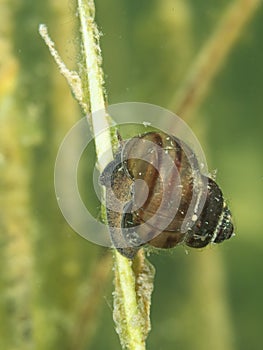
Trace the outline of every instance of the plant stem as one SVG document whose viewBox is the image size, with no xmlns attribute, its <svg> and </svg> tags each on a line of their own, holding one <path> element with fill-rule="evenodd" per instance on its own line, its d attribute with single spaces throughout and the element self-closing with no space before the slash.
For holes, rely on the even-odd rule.
<svg viewBox="0 0 263 350">
<path fill-rule="evenodd" d="M 101 130 L 109 127 L 109 120 L 107 116 L 103 90 L 103 75 L 101 67 L 101 54 L 99 44 L 99 35 L 98 30 L 94 21 L 95 13 L 94 0 L 78 0 L 78 9 L 79 13 L 83 44 L 83 54 L 85 58 L 86 72 L 88 80 L 89 94 L 90 104 L 92 116 L 92 125 L 94 134 L 99 170 L 103 170 L 105 165 L 111 161 L 113 157 L 112 152 L 107 155 L 106 163 L 104 157 L 105 151 L 111 150 L 111 136 L 108 129 L 101 134 Z M 122 346 L 131 350 L 145 350 L 145 337 L 143 323 L 144 316 L 138 306 L 138 299 L 136 293 L 136 280 L 131 261 L 124 257 L 114 249 L 115 257 L 115 280 L 114 307 L 114 318 L 116 325 L 118 335 L 119 334 Z"/>
<path fill-rule="evenodd" d="M 81 67 L 81 71 L 80 75 L 67 69 L 64 63 L 55 49 L 54 44 L 48 35 L 47 28 L 43 25 L 40 26 L 39 30 L 58 66 L 61 72 L 66 78 L 76 98 L 84 110 L 87 111 L 87 106 L 92 115 L 88 117 L 93 131 L 97 156 L 97 166 L 100 172 L 104 169 L 107 164 L 113 159 L 112 145 L 115 146 L 116 140 L 110 133 L 110 118 L 107 114 L 103 84 L 103 74 L 101 66 L 102 58 L 99 43 L 99 33 L 96 25 L 94 21 L 95 13 L 95 6 L 93 0 L 78 0 L 78 10 L 80 21 L 80 26 L 82 37 L 82 54 L 84 61 L 84 67 Z M 132 262 L 118 253 L 118 251 L 114 249 L 115 259 L 115 288 L 114 297 L 114 318 L 122 347 L 131 350 L 144 350 L 146 337 L 150 328 L 149 316 L 150 310 L 150 302 L 153 285 L 154 269 L 146 260 L 142 251 L 137 258 L 140 262 L 138 271 L 134 272 Z M 105 210 L 102 214 L 104 222 L 107 222 Z"/>
<path fill-rule="evenodd" d="M 89 105 L 84 102 L 83 90 L 81 85 L 81 81 L 79 76 L 77 72 L 69 70 L 66 66 L 55 47 L 54 43 L 49 36 L 48 31 L 48 30 L 45 24 L 40 24 L 39 28 L 39 32 L 49 49 L 50 53 L 53 57 L 59 69 L 61 74 L 65 77 L 75 97 L 84 111 L 87 113 L 89 109 Z"/>
<path fill-rule="evenodd" d="M 252 17 L 262 0 L 238 0 L 229 5 L 217 27 L 212 35 L 204 45 L 189 72 L 184 82 L 181 86 L 180 90 L 176 92 L 171 101 L 170 105 L 170 109 L 174 110 L 177 114 L 186 119 L 197 109 L 204 99 L 209 90 L 212 81 L 222 66 L 227 56 L 239 37 L 243 29 L 251 17 Z"/>
<path fill-rule="evenodd" d="M 104 83 L 101 65 L 102 60 L 101 56 L 101 52 L 99 44 L 99 33 L 96 25 L 94 21 L 95 13 L 95 6 L 93 0 L 78 0 L 78 9 L 82 36 L 83 52 L 83 56 L 85 60 L 86 76 L 81 76 L 82 81 L 83 80 L 87 79 L 89 94 L 88 98 L 90 102 L 90 106 L 93 132 L 95 139 L 96 151 L 98 160 L 97 164 L 100 171 L 102 171 L 105 167 L 113 158 L 111 138 L 109 127 L 109 119 L 107 115 L 106 110 L 103 86 Z M 105 152 L 107 152 L 107 156 L 105 158 Z"/>
<path fill-rule="evenodd" d="M 147 323 L 148 317 L 139 306 L 139 301 L 138 296 L 136 293 L 136 278 L 132 266 L 133 266 L 132 262 L 120 254 L 116 252 L 115 257 L 115 282 L 114 303 L 114 320 L 116 324 L 116 330 L 119 335 L 123 349 L 136 350 L 145 350 L 145 340 L 149 330 L 144 328 Z"/>
<path fill-rule="evenodd" d="M 103 170 L 105 166 L 111 159 L 109 157 L 113 157 L 111 153 L 108 157 L 105 164 L 102 161 L 104 152 L 111 148 L 111 139 L 109 130 L 100 134 L 101 130 L 109 126 L 109 122 L 106 111 L 103 90 L 103 80 L 102 75 L 100 50 L 98 42 L 99 36 L 97 28 L 94 22 L 95 10 L 94 1 L 90 0 L 86 1 L 82 0 L 78 0 L 78 5 L 83 43 L 83 51 L 85 59 L 88 81 L 90 102 L 92 117 L 92 123 L 95 140 L 99 169 Z M 145 350 L 145 339 L 142 322 L 143 317 L 138 306 L 136 291 L 136 279 L 132 267 L 132 262 L 120 254 L 115 249 L 115 280 L 114 307 L 114 317 L 118 334 L 119 334 L 122 346 L 131 350 Z M 98 116 L 98 110 L 102 111 Z"/>
<path fill-rule="evenodd" d="M 94 21 L 95 13 L 95 6 L 93 0 L 78 0 L 78 9 L 79 13 L 82 38 L 86 67 L 86 71 L 88 79 L 90 96 L 91 107 L 92 111 L 96 112 L 97 110 L 104 109 L 105 112 L 105 103 L 103 91 L 103 75 L 101 67 L 101 54 L 98 41 L 99 41 L 99 33 Z M 107 125 L 107 122 L 104 123 Z"/>
</svg>

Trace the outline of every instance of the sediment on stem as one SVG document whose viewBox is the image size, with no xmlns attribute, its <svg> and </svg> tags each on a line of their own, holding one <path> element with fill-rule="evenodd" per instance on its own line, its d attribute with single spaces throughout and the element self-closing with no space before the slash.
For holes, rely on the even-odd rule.
<svg viewBox="0 0 263 350">
<path fill-rule="evenodd" d="M 95 5 L 93 0 L 77 0 L 81 37 L 81 54 L 83 58 L 83 65 L 78 73 L 68 70 L 56 50 L 53 42 L 49 37 L 45 26 L 41 25 L 39 29 L 41 34 L 45 41 L 61 72 L 66 78 L 76 98 L 85 112 L 88 105 L 89 120 L 94 136 L 97 159 L 97 166 L 100 172 L 104 169 L 107 164 L 113 159 L 113 151 L 109 152 L 118 141 L 116 134 L 110 131 L 110 118 L 107 113 L 104 87 L 103 72 L 101 67 L 102 59 L 99 43 L 99 33 L 95 21 Z M 150 328 L 150 302 L 153 285 L 154 270 L 146 260 L 142 251 L 140 254 L 141 263 L 136 265 L 138 270 L 134 271 L 132 262 L 127 259 L 114 250 L 115 260 L 115 265 L 114 269 L 115 275 L 114 310 L 114 317 L 117 331 L 119 335 L 122 346 L 131 350 L 144 350 L 146 337 Z M 102 212 L 102 219 L 106 222 L 105 208 Z M 107 158 L 104 157 L 107 152 Z M 103 195 L 105 199 L 105 193 Z"/>
</svg>

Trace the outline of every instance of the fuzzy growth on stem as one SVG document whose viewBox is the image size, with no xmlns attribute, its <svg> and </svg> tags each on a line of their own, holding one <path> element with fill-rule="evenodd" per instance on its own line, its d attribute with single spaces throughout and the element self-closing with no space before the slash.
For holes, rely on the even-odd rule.
<svg viewBox="0 0 263 350">
<path fill-rule="evenodd" d="M 101 66 L 102 61 L 99 43 L 99 33 L 94 19 L 95 15 L 95 6 L 93 0 L 78 0 L 78 10 L 80 22 L 80 28 L 82 39 L 81 49 L 84 63 L 80 73 L 72 72 L 67 68 L 56 50 L 53 42 L 48 35 L 47 29 L 45 25 L 40 25 L 39 32 L 47 45 L 61 72 L 65 77 L 75 96 L 85 112 L 90 112 L 89 121 L 95 137 L 95 144 L 97 156 L 97 166 L 100 172 L 104 169 L 107 164 L 113 159 L 112 145 L 116 148 L 117 138 L 110 130 L 110 118 L 107 113 L 105 103 L 105 98 L 103 74 Z M 122 347 L 131 350 L 144 350 L 146 337 L 150 329 L 150 301 L 153 288 L 154 269 L 146 260 L 142 251 L 133 263 L 114 250 L 115 256 L 115 279 L 114 308 L 113 312 L 117 333 L 119 334 Z M 106 222 L 105 210 L 102 205 L 102 213 L 104 222 Z"/>
</svg>

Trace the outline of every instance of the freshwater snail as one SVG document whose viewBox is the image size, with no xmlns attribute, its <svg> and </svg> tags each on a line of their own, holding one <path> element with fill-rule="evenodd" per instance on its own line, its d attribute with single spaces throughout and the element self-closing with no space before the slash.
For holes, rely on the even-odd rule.
<svg viewBox="0 0 263 350">
<path fill-rule="evenodd" d="M 132 259 L 140 248 L 146 244 L 159 248 L 171 248 L 181 243 L 194 248 L 201 248 L 210 243 L 219 243 L 231 237 L 233 232 L 233 226 L 230 212 L 224 200 L 221 190 L 214 180 L 202 174 L 196 157 L 192 150 L 182 141 L 163 132 L 156 132 L 152 131 L 137 136 L 125 141 L 121 141 L 120 149 L 115 156 L 114 160 L 107 165 L 100 177 L 100 183 L 106 187 L 106 196 L 107 218 L 113 245 L 126 257 Z"/>
</svg>

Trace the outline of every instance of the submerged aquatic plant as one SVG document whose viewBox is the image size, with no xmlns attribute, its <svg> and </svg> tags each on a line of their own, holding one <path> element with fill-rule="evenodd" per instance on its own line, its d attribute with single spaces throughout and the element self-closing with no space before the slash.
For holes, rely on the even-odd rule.
<svg viewBox="0 0 263 350">
<path fill-rule="evenodd" d="M 37 2 L 27 1 L 20 4 L 3 0 L 1 4 L 1 17 L 6 19 L 0 23 L 0 46 L 3 53 L 0 62 L 0 167 L 1 205 L 0 224 L 1 232 L 1 301 L 0 310 L 2 322 L 1 328 L 0 347 L 5 349 L 56 348 L 68 346 L 75 350 L 85 348 L 92 343 L 92 337 L 99 315 L 99 309 L 111 271 L 111 258 L 110 254 L 94 256 L 86 245 L 85 252 L 81 251 L 82 243 L 73 248 L 71 233 L 61 229 L 61 218 L 57 218 L 49 211 L 41 212 L 42 207 L 36 205 L 36 198 L 48 208 L 53 192 L 42 185 L 48 180 L 47 169 L 53 161 L 52 145 L 56 144 L 64 132 L 60 128 L 61 124 L 66 129 L 75 121 L 78 114 L 77 104 L 72 104 L 70 94 L 66 95 L 60 92 L 66 87 L 49 73 L 46 77 L 45 57 L 41 57 L 34 67 L 35 54 L 39 48 L 36 38 L 29 40 L 31 34 L 30 29 L 35 30 L 37 14 L 47 5 L 53 14 L 57 33 L 63 31 L 65 42 L 74 30 L 72 23 L 65 25 L 63 14 L 65 4 L 56 2 L 48 5 Z M 170 101 L 170 108 L 176 110 L 185 118 L 191 118 L 206 96 L 212 81 L 239 37 L 246 23 L 256 11 L 260 0 L 237 0 L 229 5 L 216 29 L 195 60 L 189 73 Z M 113 314 L 123 347 L 131 349 L 144 349 L 147 335 L 150 328 L 150 303 L 153 286 L 154 270 L 141 251 L 133 263 L 114 251 L 114 261 L 115 285 Z M 78 0 L 79 16 L 83 37 L 80 72 L 70 70 L 63 62 L 49 37 L 45 26 L 41 26 L 41 31 L 62 73 L 66 78 L 79 105 L 85 113 L 105 108 L 105 94 L 97 29 L 94 20 L 94 2 Z M 194 277 L 193 299 L 192 304 L 200 305 L 200 316 L 205 323 L 200 322 L 199 334 L 205 334 L 209 347 L 231 349 L 231 325 L 228 320 L 220 252 L 215 251 L 198 256 L 191 270 Z M 157 15 L 160 25 L 166 25 L 170 43 L 176 27 L 169 27 L 174 18 L 169 16 L 169 25 L 164 17 L 165 5 L 168 1 L 163 1 Z M 117 141 L 109 134 L 97 139 L 97 153 L 103 152 L 102 145 L 113 143 L 113 149 Z M 45 80 L 42 90 L 30 95 L 28 85 L 34 88 L 39 85 L 39 79 Z M 24 110 L 17 101 L 28 94 L 28 107 Z M 21 68 L 27 65 L 32 71 L 31 82 Z M 93 272 L 87 277 L 86 265 L 92 260 L 96 261 L 91 268 Z M 50 101 L 47 108 L 36 104 L 39 99 Z M 11 46 L 14 30 L 20 35 Z M 185 307 L 184 312 L 191 318 L 193 312 Z M 57 244 L 65 236 L 70 237 L 64 244 Z M 135 320 L 136 327 L 131 326 L 126 320 Z M 66 282 L 62 283 L 58 276 L 67 276 Z M 202 295 L 206 295 L 207 305 L 202 304 Z M 30 47 L 28 59 L 25 54 L 26 46 Z M 180 53 L 183 61 L 185 55 L 183 49 Z M 52 154 L 52 160 L 48 159 L 47 153 Z M 145 20 L 141 20 L 141 27 L 145 26 Z M 147 25 L 152 25 L 150 16 Z M 205 349 L 204 344 L 200 344 L 199 348 Z M 119 16 L 123 12 L 115 10 Z M 38 150 L 33 153 L 32 146 Z M 87 21 L 92 27 L 86 27 Z M 87 261 L 88 253 L 92 257 Z M 204 271 L 200 277 L 199 270 Z M 39 147 L 42 142 L 45 148 Z M 81 254 L 82 260 L 77 260 Z M 46 17 L 44 11 L 41 16 Z M 64 49 L 63 56 L 67 54 Z"/>
</svg>

